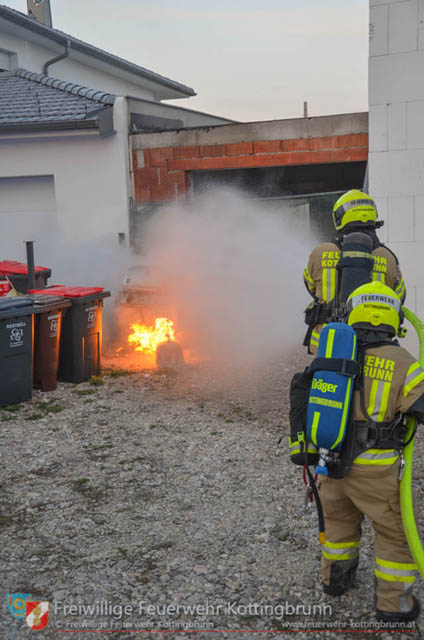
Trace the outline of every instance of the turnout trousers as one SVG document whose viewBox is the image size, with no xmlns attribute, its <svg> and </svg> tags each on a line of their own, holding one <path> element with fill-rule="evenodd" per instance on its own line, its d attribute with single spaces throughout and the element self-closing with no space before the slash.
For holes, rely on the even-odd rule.
<svg viewBox="0 0 424 640">
<path fill-rule="evenodd" d="M 414 604 L 412 593 L 417 568 L 411 556 L 404 531 L 400 511 L 399 484 L 399 460 L 390 465 L 353 464 L 348 474 L 343 479 L 332 479 L 321 475 L 320 494 L 325 517 L 326 541 L 322 546 L 321 576 L 325 591 L 339 596 L 352 584 L 358 562 L 362 520 L 365 515 L 372 521 L 375 534 L 375 544 L 376 608 L 381 611 L 396 612 L 406 612 L 412 609 Z"/>
</svg>

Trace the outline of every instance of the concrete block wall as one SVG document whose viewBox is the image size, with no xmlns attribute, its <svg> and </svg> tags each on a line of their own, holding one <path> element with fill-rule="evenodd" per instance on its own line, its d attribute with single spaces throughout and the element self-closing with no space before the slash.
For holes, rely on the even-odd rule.
<svg viewBox="0 0 424 640">
<path fill-rule="evenodd" d="M 370 0 L 369 116 L 369 167 L 370 193 L 376 198 L 380 217 L 385 219 L 384 238 L 398 255 L 407 285 L 407 305 L 424 319 L 424 81 L 424 0 Z"/>
</svg>

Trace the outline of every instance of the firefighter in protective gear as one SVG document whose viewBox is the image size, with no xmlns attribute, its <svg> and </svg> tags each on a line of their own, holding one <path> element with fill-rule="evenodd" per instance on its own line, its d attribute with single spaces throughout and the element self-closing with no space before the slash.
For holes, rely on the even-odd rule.
<svg viewBox="0 0 424 640">
<path fill-rule="evenodd" d="M 319 490 L 325 517 L 326 540 L 322 547 L 321 575 L 324 591 L 332 595 L 340 595 L 352 585 L 358 562 L 362 520 L 365 514 L 372 522 L 375 534 L 376 611 L 378 619 L 388 622 L 408 622 L 416 619 L 420 611 L 419 602 L 412 594 L 417 568 L 412 558 L 405 535 L 400 512 L 399 483 L 403 460 L 402 445 L 404 435 L 403 416 L 408 413 L 424 424 L 424 370 L 408 351 L 399 346 L 395 338 L 398 331 L 402 312 L 400 298 L 388 287 L 379 282 L 371 282 L 360 287 L 351 294 L 347 303 L 347 321 L 357 333 L 360 371 L 357 388 L 354 393 L 351 419 L 340 459 L 342 472 L 331 477 L 322 477 Z"/>
<path fill-rule="evenodd" d="M 311 320 L 306 322 L 311 324 L 306 340 L 310 353 L 316 353 L 320 332 L 323 326 L 331 320 L 332 305 L 338 293 L 340 284 L 338 266 L 343 239 L 348 234 L 357 231 L 367 234 L 372 242 L 371 254 L 374 259 L 372 274 L 372 281 L 379 281 L 393 289 L 403 303 L 406 296 L 406 289 L 397 258 L 394 253 L 379 241 L 375 230 L 384 223 L 377 221 L 377 210 L 374 200 L 367 194 L 355 189 L 349 191 L 339 198 L 333 208 L 333 219 L 336 235 L 333 241 L 321 243 L 312 252 L 303 273 L 304 282 L 308 291 L 317 303 L 314 309 Z"/>
</svg>

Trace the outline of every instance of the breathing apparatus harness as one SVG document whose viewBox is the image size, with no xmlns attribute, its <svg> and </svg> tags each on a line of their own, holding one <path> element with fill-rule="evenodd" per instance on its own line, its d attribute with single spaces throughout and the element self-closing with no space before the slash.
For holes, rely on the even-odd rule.
<svg viewBox="0 0 424 640">
<path fill-rule="evenodd" d="M 360 340 L 356 361 L 337 358 L 316 357 L 302 373 L 295 375 L 290 388 L 291 403 L 298 401 L 300 394 L 304 394 L 303 408 L 299 411 L 291 410 L 290 417 L 291 427 L 290 448 L 292 461 L 298 465 L 303 465 L 303 478 L 306 486 L 305 507 L 310 509 L 314 497 L 318 513 L 320 543 L 325 542 L 325 525 L 322 507 L 316 482 L 317 476 L 325 465 L 325 475 L 334 479 L 340 479 L 347 475 L 355 458 L 369 449 L 392 449 L 398 451 L 401 459 L 400 478 L 405 467 L 403 451 L 414 437 L 415 431 L 408 432 L 403 414 L 397 414 L 391 422 L 376 422 L 368 415 L 365 399 L 365 388 L 363 382 L 363 367 L 367 349 L 382 347 L 387 345 L 396 346 L 397 342 L 392 340 L 388 335 L 375 342 Z M 309 393 L 313 377 L 317 371 L 330 371 L 352 378 L 355 390 L 359 391 L 360 406 L 366 420 L 353 420 L 351 410 L 346 430 L 346 434 L 341 446 L 334 450 L 328 449 L 324 451 L 312 443 L 304 426 L 301 432 L 298 425 L 306 425 Z M 311 471 L 310 466 L 315 466 L 315 474 Z"/>
<path fill-rule="evenodd" d="M 379 221 L 374 224 L 360 225 L 353 223 L 345 226 L 342 233 L 337 234 L 332 241 L 340 250 L 340 258 L 336 267 L 338 273 L 336 297 L 329 302 L 322 302 L 315 296 L 313 302 L 305 309 L 305 324 L 309 325 L 302 344 L 308 348 L 310 354 L 310 341 L 313 329 L 318 325 L 333 322 L 342 321 L 345 316 L 344 304 L 350 292 L 362 284 L 370 280 L 374 264 L 373 251 L 379 247 L 383 247 L 392 254 L 398 265 L 398 260 L 395 254 L 385 245 L 381 243 L 376 233 L 376 229 L 383 227 L 384 221 Z"/>
</svg>

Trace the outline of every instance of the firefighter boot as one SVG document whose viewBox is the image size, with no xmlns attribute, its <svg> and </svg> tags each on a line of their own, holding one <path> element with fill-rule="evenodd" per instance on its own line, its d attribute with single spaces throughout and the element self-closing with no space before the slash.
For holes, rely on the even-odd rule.
<svg viewBox="0 0 424 640">
<path fill-rule="evenodd" d="M 392 612 L 376 609 L 376 616 L 377 620 L 390 623 L 406 623 L 414 621 L 419 617 L 421 609 L 421 605 L 415 596 L 411 596 L 413 597 L 413 607 L 409 611 L 403 612 Z"/>
<path fill-rule="evenodd" d="M 325 593 L 334 596 L 340 596 L 348 590 L 353 584 L 358 564 L 358 560 L 356 557 L 355 559 L 342 561 L 332 562 L 330 570 L 330 582 L 328 585 L 323 582 L 323 589 Z"/>
</svg>

